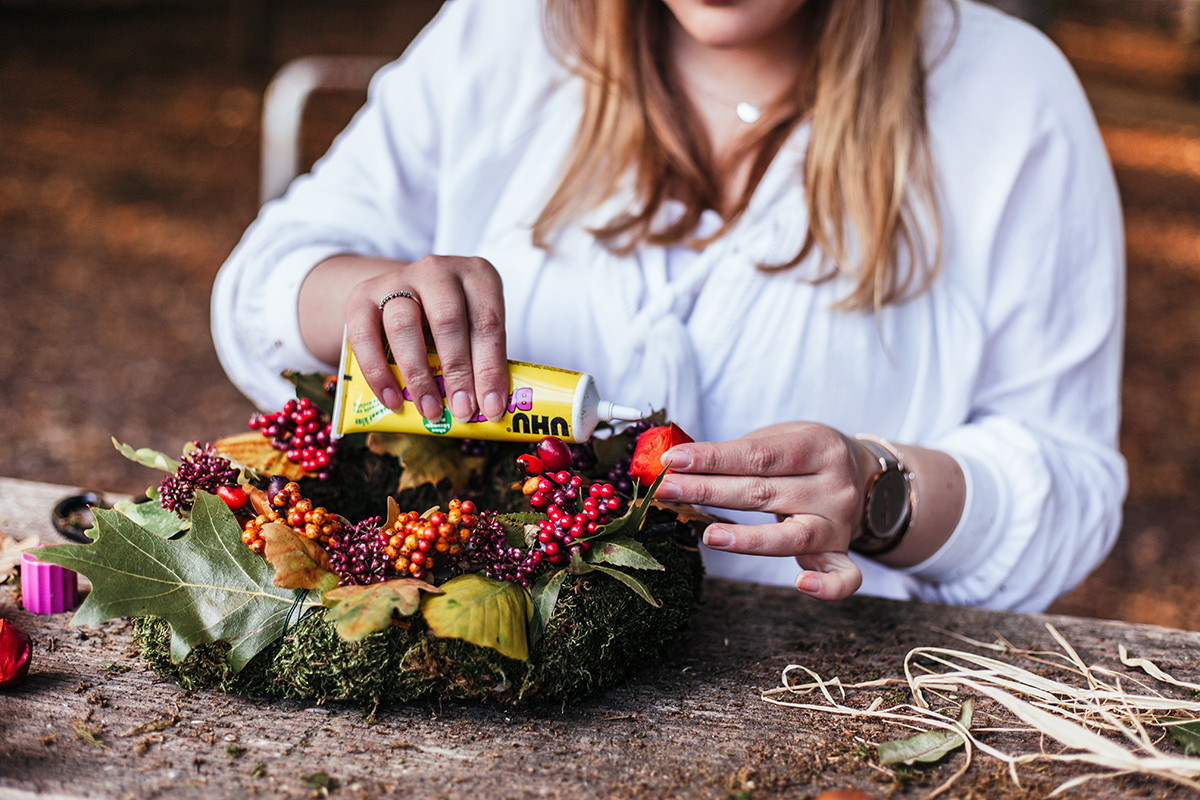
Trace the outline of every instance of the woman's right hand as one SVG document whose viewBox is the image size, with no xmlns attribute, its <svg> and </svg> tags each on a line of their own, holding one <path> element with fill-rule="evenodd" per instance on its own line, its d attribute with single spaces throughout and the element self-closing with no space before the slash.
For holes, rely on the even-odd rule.
<svg viewBox="0 0 1200 800">
<path fill-rule="evenodd" d="M 301 288 L 301 327 L 306 343 L 320 357 L 319 344 L 328 347 L 331 326 L 305 321 L 322 319 L 310 313 L 319 306 L 332 313 L 327 319 L 344 318 L 347 336 L 369 386 L 384 405 L 398 411 L 404 404 L 402 389 L 385 356 L 382 339 L 386 336 L 409 396 L 426 419 L 437 420 L 443 415 L 442 393 L 427 361 L 427 343 L 438 352 L 448 406 L 455 419 L 466 421 L 481 412 L 486 419 L 499 419 L 505 411 L 509 379 L 507 364 L 503 288 L 499 273 L 483 258 L 434 255 L 412 263 L 338 255 L 316 266 Z M 381 300 L 400 291 L 412 296 L 395 296 L 380 309 Z M 341 298 L 341 314 L 334 310 Z"/>
</svg>

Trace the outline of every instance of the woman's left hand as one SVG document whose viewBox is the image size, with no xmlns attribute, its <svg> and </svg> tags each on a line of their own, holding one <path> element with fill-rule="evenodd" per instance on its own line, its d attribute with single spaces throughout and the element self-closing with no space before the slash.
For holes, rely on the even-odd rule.
<svg viewBox="0 0 1200 800">
<path fill-rule="evenodd" d="M 754 526 L 715 522 L 704 533 L 704 543 L 711 548 L 740 553 L 774 556 L 794 556 L 803 570 L 796 578 L 797 590 L 822 600 L 838 600 L 853 594 L 863 582 L 860 570 L 847 554 L 850 542 L 860 531 L 864 505 L 863 495 L 870 468 L 861 444 L 828 426 L 794 421 L 762 428 L 736 440 L 721 442 L 694 442 L 675 446 L 664 455 L 663 462 L 670 470 L 654 496 L 660 500 L 776 514 L 779 522 Z"/>
</svg>

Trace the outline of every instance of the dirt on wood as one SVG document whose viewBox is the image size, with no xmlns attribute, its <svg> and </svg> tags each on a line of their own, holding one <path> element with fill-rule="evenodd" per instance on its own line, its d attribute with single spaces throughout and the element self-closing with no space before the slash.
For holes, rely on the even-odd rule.
<svg viewBox="0 0 1200 800">
<path fill-rule="evenodd" d="M 875 745 L 912 735 L 909 729 L 877 720 L 766 704 L 761 692 L 779 686 L 783 669 L 794 662 L 844 684 L 903 676 L 903 655 L 917 645 L 974 650 L 957 636 L 1042 651 L 1059 650 L 1045 624 L 1054 624 L 1087 664 L 1115 668 L 1132 680 L 1138 673 L 1120 668 L 1116 652 L 1118 642 L 1176 676 L 1195 678 L 1200 634 L 1069 618 L 1031 616 L 865 598 L 824 605 L 783 588 L 765 588 L 711 579 L 686 641 L 670 660 L 575 706 L 509 706 L 494 704 L 417 703 L 365 711 L 335 703 L 247 698 L 181 689 L 149 672 L 131 644 L 128 620 L 83 629 L 67 627 L 68 614 L 36 617 L 14 607 L 10 588 L 0 586 L 0 612 L 34 635 L 38 665 L 23 686 L 0 692 L 0 787 L 74 796 L 160 798 L 303 797 L 562 798 L 812 798 L 827 790 L 853 788 L 876 798 L 922 798 L 953 778 L 952 797 L 1016 800 L 1045 797 L 1069 778 L 1099 771 L 1086 765 L 1036 763 L 1020 767 L 1016 784 L 1001 763 L 976 751 L 968 769 L 963 749 L 932 765 L 882 766 Z M 1192 797 L 1192 790 L 1160 778 L 1128 776 L 1096 779 L 1061 796 L 1094 800 Z M 1036 735 L 1005 733 L 1012 720 L 986 698 L 977 705 L 973 723 L 989 745 L 1031 753 L 1060 748 Z M 845 703 L 863 709 L 877 696 L 885 706 L 911 701 L 902 683 L 850 693 Z M 1047 663 L 1009 658 L 1043 674 L 1056 674 Z M 1187 698 L 1185 690 L 1159 684 L 1167 696 Z"/>
</svg>

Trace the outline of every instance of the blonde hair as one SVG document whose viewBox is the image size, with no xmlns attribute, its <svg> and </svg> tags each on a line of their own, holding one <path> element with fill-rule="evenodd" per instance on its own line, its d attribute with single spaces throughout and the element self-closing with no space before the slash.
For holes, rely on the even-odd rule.
<svg viewBox="0 0 1200 800">
<path fill-rule="evenodd" d="M 839 272 L 851 276 L 855 285 L 839 306 L 856 309 L 881 307 L 926 289 L 941 259 L 941 232 L 925 114 L 925 72 L 921 27 L 925 0 L 809 0 L 801 8 L 806 39 L 796 45 L 811 56 L 786 101 L 764 110 L 757 138 L 739 143 L 724 161 L 715 161 L 704 129 L 666 59 L 669 11 L 661 0 L 546 0 L 548 38 L 584 82 L 584 110 L 560 184 L 534 224 L 534 242 L 545 247 L 553 231 L 587 213 L 624 188 L 633 188 L 637 204 L 592 232 L 617 252 L 627 252 L 639 243 L 700 246 L 726 233 L 743 214 L 756 187 L 775 155 L 798 124 L 811 118 L 812 130 L 802 178 L 809 212 L 807 236 L 799 252 L 787 263 L 761 266 L 772 270 L 794 266 L 817 248 L 827 268 L 813 279 L 827 280 Z M 741 163 L 749 163 L 748 179 L 740 196 L 724 213 L 724 225 L 702 242 L 692 238 L 704 210 L 723 207 L 722 178 Z M 668 225 L 655 227 L 661 207 L 670 198 L 682 202 L 684 213 Z"/>
</svg>

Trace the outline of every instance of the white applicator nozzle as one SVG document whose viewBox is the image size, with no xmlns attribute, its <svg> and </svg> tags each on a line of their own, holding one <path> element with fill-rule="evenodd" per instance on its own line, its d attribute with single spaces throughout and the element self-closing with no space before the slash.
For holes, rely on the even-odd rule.
<svg viewBox="0 0 1200 800">
<path fill-rule="evenodd" d="M 617 405 L 609 401 L 600 401 L 597 408 L 597 413 L 600 420 L 607 421 L 617 420 L 634 421 L 644 419 L 644 413 L 636 408 L 621 405 Z"/>
</svg>

